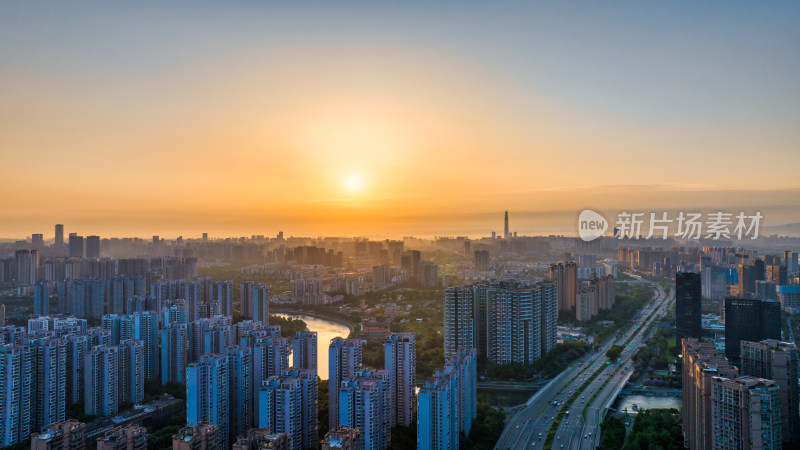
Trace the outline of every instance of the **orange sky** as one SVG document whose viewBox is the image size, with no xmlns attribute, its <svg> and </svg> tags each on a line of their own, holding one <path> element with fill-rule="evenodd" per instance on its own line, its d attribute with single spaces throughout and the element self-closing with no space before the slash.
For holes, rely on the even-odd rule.
<svg viewBox="0 0 800 450">
<path fill-rule="evenodd" d="M 225 47 L 199 52 L 192 59 L 141 67 L 134 62 L 148 52 L 158 52 L 159 42 L 137 43 L 128 62 L 117 51 L 76 56 L 90 62 L 72 64 L 43 55 L 35 68 L 20 63 L 0 72 L 0 237 L 23 237 L 39 231 L 50 237 L 55 222 L 81 234 L 193 236 L 205 231 L 218 235 L 273 234 L 279 230 L 295 234 L 403 235 L 408 234 L 486 234 L 501 227 L 498 218 L 506 207 L 519 213 L 516 230 L 530 233 L 569 228 L 580 208 L 764 207 L 773 210 L 772 224 L 799 222 L 798 129 L 772 117 L 783 105 L 753 105 L 766 113 L 739 116 L 720 110 L 720 115 L 691 121 L 692 104 L 667 104 L 672 91 L 690 83 L 656 87 L 666 91 L 645 118 L 627 97 L 595 104 L 589 95 L 576 103 L 564 85 L 560 91 L 510 70 L 520 55 L 508 56 L 508 67 L 487 64 L 488 60 L 411 43 L 334 41 L 321 33 L 317 40 Z M 180 46 L 192 33 L 176 31 L 168 33 L 167 45 Z M 355 176 L 363 182 L 359 189 L 348 189 L 347 180 Z M 117 59 L 134 68 L 126 72 L 112 68 Z M 111 40 L 133 39 L 122 31 Z M 713 72 L 729 69 L 722 62 Z M 582 86 L 592 87 L 592 76 Z"/>
</svg>

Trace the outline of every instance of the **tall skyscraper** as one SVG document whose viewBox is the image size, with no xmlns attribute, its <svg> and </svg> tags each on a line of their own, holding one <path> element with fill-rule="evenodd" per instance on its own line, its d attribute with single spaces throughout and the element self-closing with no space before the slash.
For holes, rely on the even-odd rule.
<svg viewBox="0 0 800 450">
<path fill-rule="evenodd" d="M 415 409 L 416 369 L 416 342 L 414 333 L 391 333 L 386 336 L 384 345 L 385 359 L 385 369 L 389 374 L 390 384 L 390 422 L 392 427 L 398 425 L 406 427 L 410 427 L 414 420 L 413 413 Z"/>
<path fill-rule="evenodd" d="M 296 335 L 292 342 L 293 367 L 317 371 L 317 333 L 310 331 L 299 331 Z"/>
<path fill-rule="evenodd" d="M 681 353 L 681 339 L 686 338 L 696 338 L 698 339 L 702 337 L 701 317 L 702 311 L 702 285 L 701 274 L 697 273 L 683 272 L 677 272 L 676 277 L 676 314 L 675 312 L 677 345 L 675 351 L 676 355 Z"/>
<path fill-rule="evenodd" d="M 345 339 L 338 337 L 331 340 L 329 348 L 329 430 L 340 424 L 338 415 L 339 413 L 338 396 L 334 394 L 338 391 L 342 381 L 355 375 L 357 369 L 362 363 L 363 360 L 362 345 L 366 342 L 358 339 Z"/>
<path fill-rule="evenodd" d="M 768 339 L 780 340 L 781 336 L 781 317 L 780 304 L 776 301 L 764 301 L 756 299 L 747 299 L 732 297 L 725 297 L 725 355 L 731 362 L 738 363 L 740 352 L 740 341 L 744 340 L 757 342 Z"/>
<path fill-rule="evenodd" d="M 798 385 L 798 352 L 795 344 L 773 340 L 765 340 L 760 342 L 742 341 L 740 353 L 740 373 L 744 375 L 772 380 L 778 385 L 780 395 L 783 442 L 790 446 L 796 447 L 800 442 L 800 407 L 798 403 L 800 392 Z"/>
<path fill-rule="evenodd" d="M 240 309 L 242 315 L 255 321 L 259 321 L 265 324 L 269 324 L 269 286 L 261 283 L 245 282 L 240 285 Z"/>
<path fill-rule="evenodd" d="M 733 379 L 715 376 L 712 380 L 711 404 L 713 419 L 713 428 L 712 432 L 714 449 L 743 449 L 748 448 L 770 450 L 778 450 L 782 449 L 780 393 L 776 382 L 764 379 L 744 376 Z"/>
<path fill-rule="evenodd" d="M 229 399 L 230 393 L 228 356 L 219 354 L 209 354 L 203 356 L 200 362 L 189 364 L 186 371 L 187 401 L 187 426 L 197 426 L 202 422 L 207 422 L 218 426 L 220 430 L 219 436 L 225 447 L 230 441 L 230 412 Z"/>
<path fill-rule="evenodd" d="M 504 217 L 504 238 L 506 239 L 510 239 L 509 226 L 508 212 L 506 209 Z"/>
<path fill-rule="evenodd" d="M 100 237 L 95 235 L 91 235 L 86 237 L 85 242 L 85 253 L 87 258 L 100 258 Z"/>
<path fill-rule="evenodd" d="M 72 232 L 69 236 L 69 257 L 82 258 L 85 256 L 84 243 L 84 238 Z"/>
<path fill-rule="evenodd" d="M 64 228 L 63 224 L 55 224 L 54 246 L 56 251 L 58 255 L 62 255 L 64 248 Z"/>
</svg>

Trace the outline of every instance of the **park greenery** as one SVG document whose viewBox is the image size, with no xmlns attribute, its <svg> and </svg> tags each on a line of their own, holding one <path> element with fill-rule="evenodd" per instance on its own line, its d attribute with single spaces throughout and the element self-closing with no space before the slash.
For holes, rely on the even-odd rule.
<svg viewBox="0 0 800 450">
<path fill-rule="evenodd" d="M 473 420 L 470 432 L 468 436 L 461 435 L 459 441 L 459 448 L 462 450 L 472 449 L 479 450 L 486 450 L 494 448 L 505 427 L 505 411 L 501 408 L 495 408 L 485 403 L 479 401 L 477 405 L 477 417 Z"/>
<path fill-rule="evenodd" d="M 626 434 L 626 428 L 624 420 L 609 414 L 601 424 L 601 432 L 600 443 L 598 447 L 599 450 L 618 450 L 623 448 Z"/>
<path fill-rule="evenodd" d="M 675 360 L 675 350 L 676 340 L 674 327 L 658 327 L 653 334 L 645 343 L 645 345 L 638 349 L 632 358 L 636 365 L 637 372 L 641 375 L 648 367 L 658 370 L 668 369 L 670 363 Z"/>
<path fill-rule="evenodd" d="M 684 449 L 682 434 L 682 421 L 680 412 L 674 408 L 669 409 L 650 409 L 640 411 L 636 417 L 630 434 L 621 448 L 625 450 L 645 450 L 656 449 L 673 450 Z"/>
<path fill-rule="evenodd" d="M 561 372 L 573 361 L 585 355 L 593 349 L 593 345 L 582 341 L 566 341 L 555 346 L 555 348 L 530 365 L 516 363 L 501 365 L 487 363 L 485 373 L 486 378 L 496 380 L 515 380 L 524 381 L 550 378 Z"/>
<path fill-rule="evenodd" d="M 612 362 L 620 357 L 621 354 L 624 349 L 625 348 L 619 345 L 612 345 L 606 352 L 606 357 Z"/>
<path fill-rule="evenodd" d="M 270 325 L 277 325 L 281 326 L 281 337 L 293 338 L 296 334 L 298 332 L 307 330 L 307 325 L 303 320 L 299 319 L 285 318 L 274 315 L 270 315 L 269 320 Z"/>
</svg>

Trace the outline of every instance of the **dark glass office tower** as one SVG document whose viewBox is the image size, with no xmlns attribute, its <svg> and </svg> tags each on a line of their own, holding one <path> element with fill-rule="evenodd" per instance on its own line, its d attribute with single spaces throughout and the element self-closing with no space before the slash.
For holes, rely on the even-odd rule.
<svg viewBox="0 0 800 450">
<path fill-rule="evenodd" d="M 676 275 L 676 336 L 677 338 L 676 355 L 681 353 L 681 339 L 686 338 L 695 338 L 699 339 L 702 337 L 701 318 L 701 303 L 702 299 L 701 278 L 701 273 L 679 272 Z"/>
<path fill-rule="evenodd" d="M 781 340 L 781 320 L 780 303 L 773 300 L 746 299 L 735 297 L 725 297 L 725 332 L 726 350 L 725 354 L 728 359 L 738 365 L 740 357 L 740 341 L 744 340 L 757 342 L 768 339 Z"/>
</svg>

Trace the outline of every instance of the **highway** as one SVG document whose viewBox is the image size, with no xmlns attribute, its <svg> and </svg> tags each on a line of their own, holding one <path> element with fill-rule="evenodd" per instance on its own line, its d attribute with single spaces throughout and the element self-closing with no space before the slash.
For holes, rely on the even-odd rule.
<svg viewBox="0 0 800 450">
<path fill-rule="evenodd" d="M 653 300 L 640 310 L 630 328 L 610 339 L 597 351 L 582 358 L 571 365 L 530 398 L 524 407 L 510 419 L 495 448 L 500 449 L 546 448 L 548 443 L 555 449 L 593 449 L 599 441 L 599 424 L 602 419 L 602 412 L 609 407 L 629 378 L 633 365 L 631 358 L 644 339 L 644 332 L 651 323 L 666 312 L 674 299 L 674 289 L 667 295 L 660 286 L 653 284 L 656 294 Z M 606 351 L 613 345 L 626 345 L 631 345 L 623 349 L 619 363 L 607 364 Z M 555 419 L 563 411 L 561 422 L 549 440 L 547 440 Z M 564 410 L 564 403 L 570 403 L 570 407 Z"/>
</svg>

